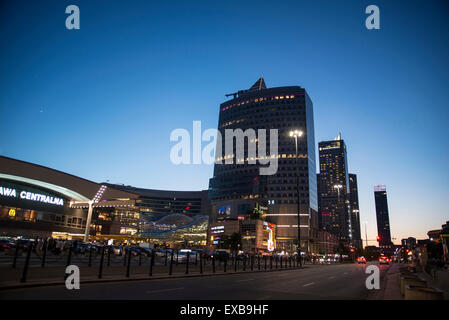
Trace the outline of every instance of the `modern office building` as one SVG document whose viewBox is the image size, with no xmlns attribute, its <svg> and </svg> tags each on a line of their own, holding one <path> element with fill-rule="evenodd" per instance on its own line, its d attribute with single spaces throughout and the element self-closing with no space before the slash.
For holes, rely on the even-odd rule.
<svg viewBox="0 0 449 320">
<path fill-rule="evenodd" d="M 359 203 L 358 192 L 357 175 L 349 173 L 349 191 L 350 189 L 349 197 L 351 213 L 351 218 L 352 232 L 353 242 L 354 246 L 358 248 L 362 248 L 363 246 L 361 235 L 360 216 Z"/>
<path fill-rule="evenodd" d="M 303 252 L 307 251 L 312 252 L 316 251 L 318 234 L 315 149 L 313 105 L 305 89 L 297 86 L 267 88 L 263 78 L 260 78 L 251 88 L 227 95 L 233 97 L 220 105 L 218 129 L 222 137 L 226 136 L 226 129 L 236 130 L 240 129 L 247 134 L 249 129 L 255 129 L 256 136 L 248 135 L 245 141 L 257 141 L 258 147 L 265 142 L 260 139 L 259 129 L 267 129 L 266 146 L 267 154 L 262 153 L 252 156 L 248 148 L 240 156 L 234 145 L 232 151 L 227 154 L 225 143 L 221 144 L 221 158 L 217 157 L 213 175 L 209 185 L 209 195 L 212 207 L 211 216 L 212 222 L 229 219 L 236 219 L 257 207 L 263 211 L 266 220 L 277 225 L 276 234 L 277 250 L 296 251 L 298 221 L 297 216 L 296 152 L 295 141 L 288 133 L 292 130 L 301 130 L 304 134 L 298 140 L 300 211 L 301 247 Z M 260 160 L 277 158 L 277 171 L 270 175 L 262 175 L 258 169 L 268 166 L 259 162 Z M 269 150 L 272 145 L 270 129 L 278 129 L 278 151 Z"/>
<path fill-rule="evenodd" d="M 347 160 L 347 151 L 345 143 L 340 134 L 333 140 L 318 143 L 319 148 L 320 170 L 318 188 L 319 218 L 320 230 L 326 231 L 334 235 L 338 236 L 340 240 L 348 244 L 352 244 L 352 218 L 350 202 L 350 183 Z"/>
<path fill-rule="evenodd" d="M 378 234 L 378 240 L 380 249 L 386 254 L 391 254 L 391 250 L 393 246 L 391 239 L 389 216 L 386 187 L 385 185 L 378 185 L 374 187 L 374 192 L 376 213 Z"/>
</svg>

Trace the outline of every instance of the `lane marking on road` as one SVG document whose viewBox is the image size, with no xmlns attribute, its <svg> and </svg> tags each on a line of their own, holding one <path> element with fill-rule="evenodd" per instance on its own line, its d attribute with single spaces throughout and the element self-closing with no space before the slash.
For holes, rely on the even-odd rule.
<svg viewBox="0 0 449 320">
<path fill-rule="evenodd" d="M 312 282 L 304 285 L 302 286 L 304 287 L 315 284 L 316 283 Z"/>
<path fill-rule="evenodd" d="M 180 288 L 174 288 L 164 289 L 156 290 L 148 291 L 145 293 L 157 293 L 171 291 L 180 290 L 184 290 L 184 287 L 178 287 Z"/>
<path fill-rule="evenodd" d="M 236 280 L 236 282 L 242 282 L 251 281 L 255 280 L 252 278 L 250 279 L 246 279 Z"/>
</svg>

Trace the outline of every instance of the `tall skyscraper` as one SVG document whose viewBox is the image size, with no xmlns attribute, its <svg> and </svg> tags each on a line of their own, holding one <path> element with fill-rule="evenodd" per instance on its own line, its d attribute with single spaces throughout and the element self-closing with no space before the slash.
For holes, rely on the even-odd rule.
<svg viewBox="0 0 449 320">
<path fill-rule="evenodd" d="M 387 200 L 386 185 L 378 185 L 374 187 L 374 192 L 376 212 L 377 223 L 378 235 L 378 239 L 379 245 L 382 251 L 386 254 L 391 254 L 392 243 L 391 238 L 388 205 Z"/>
<path fill-rule="evenodd" d="M 249 129 L 278 129 L 278 153 L 271 156 L 278 158 L 278 169 L 274 175 L 261 175 L 258 168 L 267 166 L 258 162 L 254 164 L 248 164 L 248 155 L 246 151 L 242 159 L 236 159 L 236 154 L 226 154 L 224 142 L 222 148 L 223 158 L 233 159 L 233 164 L 215 163 L 214 172 L 209 185 L 209 196 L 212 202 L 212 221 L 223 219 L 236 219 L 255 207 L 262 208 L 266 214 L 266 218 L 277 225 L 276 236 L 277 249 L 296 251 L 298 218 L 297 213 L 296 152 L 294 139 L 289 136 L 289 130 L 303 130 L 303 136 L 298 139 L 300 210 L 301 246 L 303 251 L 316 252 L 317 241 L 309 241 L 318 237 L 315 148 L 313 109 L 313 104 L 305 89 L 297 86 L 267 88 L 262 77 L 251 88 L 227 95 L 233 98 L 220 105 L 218 129 L 224 138 L 226 129 L 241 129 L 245 131 Z M 270 140 L 267 133 L 267 150 L 270 150 Z M 259 159 L 259 153 L 255 160 Z"/>
<path fill-rule="evenodd" d="M 360 216 L 359 203 L 358 194 L 357 175 L 349 173 L 349 190 L 350 188 L 349 198 L 351 209 L 351 220 L 353 241 L 354 245 L 358 248 L 362 248 L 363 244 L 362 243 L 360 221 Z"/>
<path fill-rule="evenodd" d="M 319 151 L 320 167 L 318 196 L 319 202 L 319 221 L 320 229 L 326 231 L 339 237 L 340 241 L 351 243 L 352 238 L 352 234 L 349 193 L 350 192 L 347 159 L 347 153 L 346 146 L 339 133 L 335 139 L 331 141 L 319 142 Z"/>
</svg>

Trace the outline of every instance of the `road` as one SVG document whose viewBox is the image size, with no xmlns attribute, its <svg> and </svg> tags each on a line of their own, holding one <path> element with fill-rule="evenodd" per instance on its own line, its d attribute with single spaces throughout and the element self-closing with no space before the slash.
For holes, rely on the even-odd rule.
<svg viewBox="0 0 449 320">
<path fill-rule="evenodd" d="M 286 299 L 367 299 L 370 291 L 365 288 L 365 281 L 368 275 L 364 273 L 367 265 L 361 264 L 339 264 L 335 265 L 308 265 L 304 269 L 254 273 L 221 275 L 185 278 L 136 281 L 94 284 L 81 284 L 81 290 L 67 290 L 64 286 L 31 288 L 0 291 L 0 299 L 157 299 L 201 300 L 214 299 L 222 300 L 227 299 L 237 300 L 244 299 L 258 300 Z M 381 281 L 389 265 L 380 265 Z"/>
</svg>

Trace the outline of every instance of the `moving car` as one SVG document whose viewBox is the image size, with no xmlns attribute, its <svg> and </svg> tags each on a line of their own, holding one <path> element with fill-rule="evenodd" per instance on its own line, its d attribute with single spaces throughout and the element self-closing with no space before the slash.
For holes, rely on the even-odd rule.
<svg viewBox="0 0 449 320">
<path fill-rule="evenodd" d="M 360 264 L 366 264 L 366 258 L 362 256 L 357 258 L 357 263 Z"/>
<path fill-rule="evenodd" d="M 389 259 L 387 257 L 383 256 L 382 255 L 379 259 L 379 263 L 382 264 L 389 264 Z"/>
</svg>

